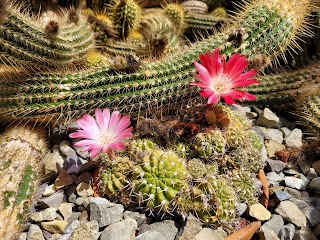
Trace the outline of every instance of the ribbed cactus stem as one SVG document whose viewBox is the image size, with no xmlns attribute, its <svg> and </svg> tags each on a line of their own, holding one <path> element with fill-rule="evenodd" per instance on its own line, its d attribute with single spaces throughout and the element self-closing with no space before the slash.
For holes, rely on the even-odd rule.
<svg viewBox="0 0 320 240">
<path fill-rule="evenodd" d="M 13 83 L 4 83 L 0 92 L 1 99 L 0 104 L 0 114 L 6 118 L 12 120 L 28 119 L 34 121 L 51 121 L 68 120 L 79 115 L 93 111 L 95 107 L 101 107 L 118 108 L 125 112 L 136 113 L 140 111 L 154 111 L 155 107 L 170 106 L 199 96 L 195 88 L 190 87 L 189 83 L 194 81 L 192 74 L 195 70 L 193 61 L 198 59 L 199 54 L 219 48 L 224 55 L 230 56 L 237 51 L 246 55 L 250 59 L 263 55 L 271 59 L 281 55 L 288 46 L 294 46 L 294 40 L 301 27 L 308 12 L 309 1 L 305 0 L 301 1 L 297 5 L 292 5 L 289 1 L 281 2 L 277 0 L 270 1 L 260 0 L 247 6 L 234 23 L 224 31 L 198 43 L 186 50 L 180 51 L 176 54 L 151 63 L 143 63 L 139 69 L 132 73 L 122 74 L 110 68 L 103 68 L 67 74 L 44 74 L 31 76 L 23 83 L 18 86 Z M 234 39 L 235 33 L 239 32 L 241 28 L 242 35 L 239 41 Z M 0 82 L 6 82 L 2 78 Z"/>
<path fill-rule="evenodd" d="M 41 166 L 41 160 L 47 152 L 46 140 L 44 130 L 33 128 L 29 126 L 23 127 L 16 127 L 7 129 L 4 134 L 0 136 L 0 178 L 2 179 L 0 183 L 0 226 L 0 239 L 16 239 L 17 235 L 23 229 L 23 225 L 27 218 L 29 210 L 32 200 L 34 191 L 38 184 L 41 176 L 40 172 Z"/>
</svg>

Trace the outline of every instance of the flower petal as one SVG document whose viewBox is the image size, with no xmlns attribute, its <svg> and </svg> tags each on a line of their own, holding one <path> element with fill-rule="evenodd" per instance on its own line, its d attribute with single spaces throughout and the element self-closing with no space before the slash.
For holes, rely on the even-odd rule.
<svg viewBox="0 0 320 240">
<path fill-rule="evenodd" d="M 92 158 L 93 158 L 99 154 L 101 150 L 101 147 L 100 149 L 96 148 L 97 149 L 92 149 L 89 155 L 91 159 Z"/>
<path fill-rule="evenodd" d="M 219 102 L 220 98 L 220 94 L 218 94 L 214 92 L 215 93 L 211 95 L 208 99 L 208 104 L 212 104 L 215 105 Z"/>
<path fill-rule="evenodd" d="M 75 143 L 74 145 L 77 146 L 91 146 L 93 147 L 101 145 L 96 141 L 94 140 L 89 140 L 85 139 L 87 140 L 82 140 Z"/>
<path fill-rule="evenodd" d="M 226 104 L 230 105 L 233 104 L 237 104 L 239 103 L 235 102 L 233 98 L 229 96 L 224 96 L 226 97 L 223 97 Z"/>
<path fill-rule="evenodd" d="M 249 79 L 247 80 L 240 81 L 233 83 L 232 82 L 232 87 L 235 88 L 247 86 L 252 84 L 261 83 L 259 82 L 255 79 Z"/>
<path fill-rule="evenodd" d="M 102 110 L 100 108 L 96 108 L 95 113 L 96 118 L 96 122 L 100 130 L 102 130 L 102 131 L 106 129 L 105 122 L 104 123 L 104 118 Z"/>
<path fill-rule="evenodd" d="M 83 130 L 76 130 L 78 131 L 70 134 L 69 133 L 69 137 L 72 138 L 86 138 L 93 139 L 97 136 L 92 132 L 91 132 Z"/>
<path fill-rule="evenodd" d="M 212 78 L 210 74 L 206 68 L 200 64 L 195 61 L 194 63 L 199 73 L 199 77 L 200 77 L 202 83 L 207 84 L 207 86 L 210 86 L 212 81 Z"/>
<path fill-rule="evenodd" d="M 222 60 L 220 54 L 220 50 L 218 47 L 213 53 L 209 52 L 200 55 L 200 60 L 202 65 L 207 69 L 211 76 L 212 77 L 214 77 L 220 74 L 222 69 Z"/>
<path fill-rule="evenodd" d="M 216 94 L 214 93 L 216 92 L 211 89 L 203 89 L 200 94 L 201 94 L 201 96 L 205 97 L 209 97 L 214 94 Z"/>
<path fill-rule="evenodd" d="M 257 70 L 253 70 L 243 73 L 238 77 L 232 80 L 232 82 L 236 82 L 245 80 L 249 79 L 254 76 L 257 72 Z"/>
<path fill-rule="evenodd" d="M 119 120 L 120 120 L 121 116 L 119 111 L 114 111 L 111 115 L 111 117 L 109 123 L 108 129 L 113 130 L 113 131 L 117 129 L 117 125 Z"/>
<path fill-rule="evenodd" d="M 245 99 L 250 101 L 258 99 L 256 98 L 258 97 L 254 95 L 246 92 L 243 93 L 245 93 L 243 97 Z"/>
</svg>

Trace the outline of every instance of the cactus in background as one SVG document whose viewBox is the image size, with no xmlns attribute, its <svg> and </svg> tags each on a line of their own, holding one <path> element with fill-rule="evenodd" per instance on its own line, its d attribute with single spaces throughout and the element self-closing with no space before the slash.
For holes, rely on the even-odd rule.
<svg viewBox="0 0 320 240">
<path fill-rule="evenodd" d="M 46 142 L 44 129 L 33 128 L 29 126 L 23 127 L 12 127 L 7 129 L 0 137 L 0 175 L 1 179 L 0 186 L 0 225 L 1 223 L 0 236 L 1 239 L 16 239 L 17 236 L 23 228 L 23 225 L 27 218 L 32 200 L 34 191 L 40 181 L 41 176 L 40 174 L 41 166 L 40 162 L 48 150 Z"/>
<path fill-rule="evenodd" d="M 4 83 L 0 91 L 1 99 L 0 113 L 3 118 L 10 120 L 18 120 L 27 119 L 33 121 L 49 121 L 56 122 L 62 120 L 67 120 L 85 113 L 91 113 L 96 106 L 103 107 L 118 108 L 126 112 L 136 113 L 142 111 L 154 110 L 158 106 L 162 107 L 166 105 L 171 108 L 177 103 L 196 98 L 198 95 L 194 88 L 190 88 L 189 83 L 193 80 L 192 73 L 194 69 L 192 61 L 198 58 L 199 54 L 219 47 L 226 56 L 230 56 L 236 51 L 247 55 L 250 60 L 257 56 L 265 55 L 272 60 L 281 54 L 289 45 L 294 46 L 294 40 L 305 22 L 304 18 L 308 12 L 308 0 L 301 1 L 298 7 L 287 2 L 278 4 L 278 0 L 270 1 L 260 0 L 247 6 L 237 18 L 234 24 L 229 26 L 222 32 L 195 44 L 187 50 L 180 51 L 175 55 L 150 63 L 142 63 L 140 68 L 131 73 L 124 75 L 107 67 L 95 70 L 65 74 L 44 74 L 31 76 L 22 84 L 18 86 L 11 82 Z M 240 30 L 242 31 L 241 38 L 237 40 L 234 35 Z M 1 82 L 7 82 L 3 78 Z M 78 28 L 83 25 L 77 25 Z"/>
<path fill-rule="evenodd" d="M 159 150 L 155 150 L 149 155 L 140 160 L 133 170 L 132 176 L 133 190 L 139 204 L 145 203 L 150 209 L 158 211 L 159 210 L 166 212 L 172 210 L 171 205 L 174 198 L 181 189 L 187 187 L 187 180 L 189 176 L 185 164 L 185 160 L 181 159 L 173 152 L 166 152 Z"/>
<path fill-rule="evenodd" d="M 179 4 L 167 4 L 164 8 L 164 12 L 166 16 L 170 19 L 174 26 L 175 31 L 179 32 L 183 32 L 182 31 L 185 26 L 185 15 L 183 7 Z"/>
<path fill-rule="evenodd" d="M 139 5 L 134 1 L 136 0 L 116 0 L 112 9 L 113 17 L 112 15 L 114 25 L 117 30 L 119 38 L 121 39 L 125 39 L 129 36 L 131 32 L 136 31 L 139 26 L 141 14 L 141 9 Z"/>
<path fill-rule="evenodd" d="M 0 27 L 0 45 L 1 51 L 0 58 L 1 62 L 7 65 L 20 66 L 27 67 L 33 69 L 62 68 L 71 67 L 85 61 L 87 51 L 93 46 L 93 33 L 89 24 L 81 17 L 78 24 L 68 21 L 66 16 L 61 17 L 52 13 L 45 14 L 39 19 L 33 18 L 19 12 L 19 10 L 12 6 L 8 7 L 8 18 Z"/>
<path fill-rule="evenodd" d="M 152 140 L 150 139 L 135 139 L 133 140 L 132 140 L 129 146 L 129 152 L 132 157 L 133 155 L 133 158 L 140 156 L 144 154 L 145 155 L 151 154 L 154 150 L 158 150 L 160 149 L 158 145 Z"/>
</svg>

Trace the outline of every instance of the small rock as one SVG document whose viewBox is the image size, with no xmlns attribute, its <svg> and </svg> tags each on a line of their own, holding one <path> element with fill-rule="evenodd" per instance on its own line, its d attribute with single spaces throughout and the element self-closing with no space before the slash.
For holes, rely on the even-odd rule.
<svg viewBox="0 0 320 240">
<path fill-rule="evenodd" d="M 303 175 L 301 174 L 300 173 L 299 178 L 295 177 L 286 177 L 284 178 L 286 186 L 300 190 L 306 190 L 307 187 L 310 181 Z"/>
<path fill-rule="evenodd" d="M 258 117 L 258 113 L 254 112 L 248 112 L 246 113 L 246 117 L 248 117 L 250 119 L 256 119 Z"/>
<path fill-rule="evenodd" d="M 258 203 L 259 204 L 254 204 L 250 206 L 249 207 L 249 215 L 257 219 L 258 220 L 262 221 L 270 219 L 271 215 L 271 214 L 262 204 Z"/>
<path fill-rule="evenodd" d="M 91 189 L 91 185 L 85 182 L 81 182 L 77 187 L 76 190 L 78 195 L 82 197 L 88 197 L 93 196 L 93 192 L 94 194 L 92 187 Z"/>
<path fill-rule="evenodd" d="M 237 216 L 239 216 L 239 217 L 246 212 L 247 208 L 247 204 L 245 203 L 239 203 L 236 207 L 237 212 Z"/>
<path fill-rule="evenodd" d="M 279 234 L 280 240 L 292 240 L 294 236 L 295 230 L 295 226 L 293 224 L 289 223 L 289 224 L 283 226 L 280 231 Z"/>
<path fill-rule="evenodd" d="M 124 209 L 123 205 L 119 204 L 114 204 L 103 198 L 97 197 L 91 201 L 89 205 L 90 209 L 90 220 L 97 220 L 99 224 L 99 227 L 103 227 L 113 223 L 116 222 L 120 221 L 122 218 L 123 213 Z"/>
<path fill-rule="evenodd" d="M 29 233 L 24 232 L 20 234 L 17 240 L 26 240 L 27 238 L 27 234 Z"/>
<path fill-rule="evenodd" d="M 89 214 L 88 216 L 88 211 L 87 210 L 83 210 L 80 215 L 79 217 L 79 221 L 81 222 L 85 220 L 88 220 Z"/>
<path fill-rule="evenodd" d="M 285 140 L 286 145 L 289 147 L 300 148 L 302 145 L 302 131 L 300 129 L 294 128 L 296 129 L 293 129 L 291 133 L 289 135 Z"/>
<path fill-rule="evenodd" d="M 290 129 L 286 127 L 282 127 L 280 130 L 282 131 L 284 138 L 286 138 L 290 135 L 291 131 Z"/>
<path fill-rule="evenodd" d="M 276 233 L 276 235 L 278 235 L 280 231 L 280 230 L 283 226 L 284 225 L 284 221 L 283 218 L 279 215 L 275 214 L 269 219 L 271 220 L 269 220 L 262 225 L 262 226 L 266 226 L 270 229 Z"/>
<path fill-rule="evenodd" d="M 56 233 L 63 234 L 64 232 L 64 230 L 68 224 L 68 222 L 63 220 L 53 220 L 55 221 L 46 222 L 42 222 L 41 225 L 42 228 L 51 233 Z"/>
<path fill-rule="evenodd" d="M 319 176 L 320 174 L 320 160 L 316 161 L 312 163 L 312 168 L 314 168 L 314 169 Z"/>
<path fill-rule="evenodd" d="M 222 240 L 228 235 L 222 230 L 214 230 L 210 228 L 204 228 L 192 239 L 195 240 L 213 239 L 216 240 Z"/>
<path fill-rule="evenodd" d="M 313 233 L 311 229 L 306 227 L 302 227 L 300 230 L 296 230 L 294 236 L 293 240 L 317 240 L 317 238 L 315 234 Z"/>
<path fill-rule="evenodd" d="M 70 237 L 71 235 L 74 231 L 76 229 L 80 227 L 80 225 L 81 225 L 79 220 L 76 220 L 68 224 L 64 231 L 65 234 L 70 234 Z"/>
<path fill-rule="evenodd" d="M 320 235 L 320 223 L 318 223 L 313 229 L 313 233 L 317 236 L 319 237 Z"/>
<path fill-rule="evenodd" d="M 306 176 L 310 181 L 313 180 L 313 179 L 318 177 L 317 173 L 314 168 L 310 168 L 309 171 Z"/>
<path fill-rule="evenodd" d="M 308 206 L 308 205 L 309 204 L 304 201 L 299 199 L 293 198 L 291 198 L 288 200 L 296 204 L 297 206 L 300 210 Z"/>
<path fill-rule="evenodd" d="M 68 218 L 68 223 L 70 223 L 74 221 L 79 219 L 80 222 L 81 220 L 79 218 L 81 214 L 81 212 L 72 212 L 71 216 Z"/>
<path fill-rule="evenodd" d="M 278 186 L 280 182 L 281 182 L 285 179 L 283 177 L 279 175 L 275 172 L 270 172 L 266 174 L 269 186 L 270 187 Z"/>
<path fill-rule="evenodd" d="M 191 239 L 200 232 L 202 228 L 202 224 L 200 220 L 195 217 L 190 213 L 187 218 L 186 224 L 183 229 L 183 231 L 179 239 L 180 240 L 189 240 Z"/>
<path fill-rule="evenodd" d="M 64 140 L 59 144 L 59 148 L 63 155 L 64 154 L 66 156 L 71 153 L 74 153 L 76 156 L 76 151 L 69 145 L 71 145 L 68 141 Z"/>
<path fill-rule="evenodd" d="M 301 199 L 301 192 L 295 189 L 287 187 L 285 187 L 284 191 L 288 193 L 293 197 L 297 199 Z"/>
<path fill-rule="evenodd" d="M 318 177 L 313 179 L 312 179 L 309 186 L 312 191 L 319 195 L 320 195 L 320 177 Z"/>
<path fill-rule="evenodd" d="M 54 185 L 55 184 L 50 184 L 52 185 L 47 186 L 44 191 L 42 195 L 44 197 L 50 196 L 50 195 L 54 194 L 57 190 Z"/>
<path fill-rule="evenodd" d="M 34 212 L 36 213 L 31 214 L 30 218 L 34 221 L 36 222 L 49 221 L 55 220 L 57 216 L 56 209 L 57 208 L 48 208 L 44 210 L 39 212 Z"/>
<path fill-rule="evenodd" d="M 49 207 L 54 208 L 58 208 L 61 204 L 63 201 L 65 197 L 64 192 L 65 191 L 61 190 L 45 198 L 40 199 L 38 204 L 40 207 L 47 208 Z"/>
<path fill-rule="evenodd" d="M 273 140 L 265 140 L 265 146 L 267 151 L 268 157 L 275 157 L 275 153 L 284 149 L 285 149 L 285 146 L 284 145 L 277 142 Z"/>
<path fill-rule="evenodd" d="M 49 180 L 53 180 L 58 174 L 59 172 L 63 167 L 64 162 L 64 158 L 60 153 L 59 148 L 60 147 L 55 145 L 53 148 L 53 152 L 46 155 L 43 160 L 43 168 L 44 180 L 49 181 Z"/>
<path fill-rule="evenodd" d="M 138 212 L 126 211 L 125 211 L 123 215 L 123 217 L 124 219 L 131 218 L 137 221 L 137 225 L 138 227 L 144 223 L 145 223 L 147 218 L 146 218 L 145 214 L 142 214 Z"/>
<path fill-rule="evenodd" d="M 312 206 L 308 206 L 300 210 L 305 214 L 305 215 L 307 219 L 310 226 L 314 226 L 319 223 L 320 223 L 320 211 L 319 211 Z"/>
<path fill-rule="evenodd" d="M 260 126 L 265 126 L 263 127 L 271 128 L 276 127 L 279 123 L 280 120 L 278 116 L 273 113 L 269 108 L 265 108 L 259 115 L 259 117 L 256 124 Z"/>
<path fill-rule="evenodd" d="M 61 170 L 56 180 L 55 181 L 54 185 L 56 189 L 60 189 L 68 186 L 72 184 L 74 181 L 73 177 L 68 174 L 66 170 Z"/>
<path fill-rule="evenodd" d="M 79 206 L 81 206 L 82 205 L 84 201 L 84 197 L 78 197 L 75 201 L 74 203 Z"/>
<path fill-rule="evenodd" d="M 171 220 L 165 220 L 161 222 L 157 222 L 150 224 L 151 230 L 157 231 L 162 233 L 164 237 L 168 240 L 174 240 L 177 233 L 178 233 L 178 229 L 175 225 L 175 222 Z"/>
<path fill-rule="evenodd" d="M 82 182 L 89 183 L 91 182 L 92 177 L 92 173 L 90 172 L 85 172 L 81 174 L 78 178 L 76 182 L 77 185 Z"/>
<path fill-rule="evenodd" d="M 284 169 L 283 172 L 284 173 L 287 175 L 299 175 L 300 173 L 296 170 L 289 168 L 291 169 Z"/>
<path fill-rule="evenodd" d="M 135 240 L 167 240 L 160 232 L 151 230 L 149 231 L 147 231 L 136 237 Z"/>
<path fill-rule="evenodd" d="M 309 171 L 311 166 L 304 161 L 299 161 L 298 164 L 299 168 L 300 168 L 304 175 L 308 175 L 307 174 Z"/>
<path fill-rule="evenodd" d="M 272 172 L 280 172 L 285 168 L 287 164 L 282 161 L 278 160 L 276 160 L 268 159 L 267 162 L 268 163 L 270 167 Z"/>
<path fill-rule="evenodd" d="M 64 235 L 58 234 L 53 234 L 52 237 L 53 238 L 49 240 L 69 240 L 71 235 L 72 234 L 62 234 Z"/>
<path fill-rule="evenodd" d="M 34 224 L 30 225 L 28 232 L 27 237 L 28 240 L 45 240 L 45 239 L 41 230 L 39 226 Z"/>
<path fill-rule="evenodd" d="M 259 239 L 268 240 L 280 240 L 276 233 L 275 233 L 273 229 L 270 228 L 266 225 L 262 225 L 259 232 Z"/>
<path fill-rule="evenodd" d="M 283 201 L 288 199 L 292 197 L 289 193 L 282 191 L 279 191 L 275 192 L 275 194 L 277 198 L 279 201 Z"/>
<path fill-rule="evenodd" d="M 97 221 L 95 220 L 94 220 L 83 224 L 82 224 L 76 229 L 74 231 L 71 236 L 70 240 L 97 240 L 99 237 L 99 225 Z"/>
<path fill-rule="evenodd" d="M 280 130 L 276 129 L 268 128 L 265 133 L 265 139 L 270 139 L 275 141 L 281 144 L 282 144 L 283 140 L 283 134 Z"/>
<path fill-rule="evenodd" d="M 60 208 L 58 208 L 63 217 L 65 221 L 69 221 L 68 220 L 72 213 L 72 209 L 74 205 L 73 203 L 63 203 L 58 207 Z"/>
<path fill-rule="evenodd" d="M 105 228 L 100 236 L 100 240 L 133 240 L 135 237 L 135 232 L 137 228 L 137 223 L 134 219 L 128 218 L 123 221 L 114 223 L 110 225 Z"/>
<path fill-rule="evenodd" d="M 275 192 L 284 190 L 284 187 L 282 186 L 273 186 L 275 187 L 271 187 L 269 188 L 270 194 L 271 195 L 275 193 Z"/>
<path fill-rule="evenodd" d="M 260 138 L 262 142 L 265 140 L 264 137 L 265 131 L 266 133 L 266 128 L 258 126 L 254 126 L 252 127 L 252 131 L 254 131 L 259 138 Z"/>
<path fill-rule="evenodd" d="M 278 208 L 275 209 L 275 212 L 282 216 L 285 220 L 290 222 L 294 224 L 299 227 L 306 227 L 307 223 L 307 220 L 305 216 L 299 209 L 296 204 L 290 201 L 282 201 L 278 207 Z"/>
</svg>

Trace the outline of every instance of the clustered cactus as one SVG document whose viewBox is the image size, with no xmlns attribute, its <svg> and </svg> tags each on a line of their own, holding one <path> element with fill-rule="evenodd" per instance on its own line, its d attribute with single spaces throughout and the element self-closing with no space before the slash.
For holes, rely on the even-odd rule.
<svg viewBox="0 0 320 240">
<path fill-rule="evenodd" d="M 250 125 L 245 117 L 223 105 L 210 108 L 220 116 L 227 116 L 229 120 L 227 125 L 222 125 L 223 129 L 216 127 L 213 131 L 214 124 L 209 124 L 203 119 L 202 125 L 206 130 L 202 131 L 195 136 L 193 140 L 184 140 L 174 141 L 174 138 L 165 143 L 159 138 L 150 139 L 146 137 L 141 138 L 138 130 L 135 139 L 128 145 L 128 150 L 120 154 L 128 157 L 118 157 L 113 161 L 101 159 L 103 165 L 100 175 L 100 185 L 104 193 L 110 197 L 117 197 L 121 202 L 121 194 L 127 192 L 132 201 L 156 213 L 164 212 L 186 214 L 191 212 L 206 224 L 219 224 L 230 230 L 234 227 L 236 216 L 236 205 L 241 202 L 250 204 L 257 203 L 259 195 L 253 185 L 253 178 L 264 165 L 260 157 L 262 146 L 260 139 L 250 129 Z M 226 133 L 233 128 L 237 128 L 244 140 L 241 144 L 229 144 Z M 249 160 L 248 153 L 254 153 Z"/>
</svg>

